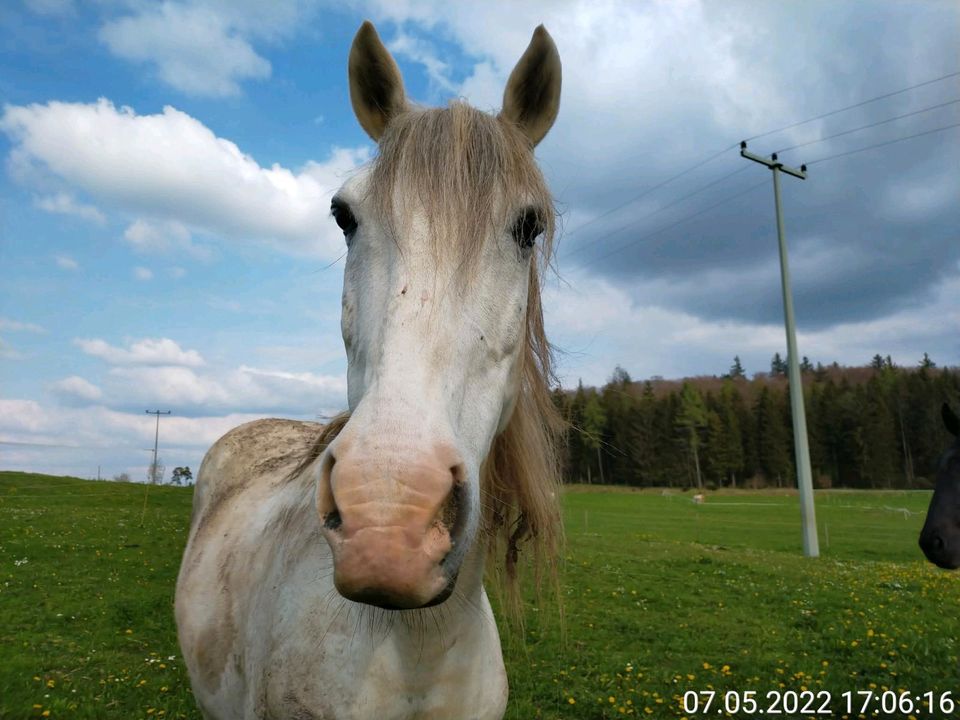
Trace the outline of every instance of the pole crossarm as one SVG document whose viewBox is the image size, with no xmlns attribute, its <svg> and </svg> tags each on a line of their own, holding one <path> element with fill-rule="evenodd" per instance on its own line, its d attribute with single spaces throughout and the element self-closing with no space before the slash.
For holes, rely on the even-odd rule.
<svg viewBox="0 0 960 720">
<path fill-rule="evenodd" d="M 740 145 L 741 151 L 740 156 L 761 164 L 772 170 L 776 168 L 788 174 L 803 180 L 807 179 L 805 163 L 798 169 L 785 165 L 779 161 L 777 153 L 773 153 L 769 159 L 751 152 L 747 150 L 747 145 L 746 141 L 742 141 Z"/>
</svg>

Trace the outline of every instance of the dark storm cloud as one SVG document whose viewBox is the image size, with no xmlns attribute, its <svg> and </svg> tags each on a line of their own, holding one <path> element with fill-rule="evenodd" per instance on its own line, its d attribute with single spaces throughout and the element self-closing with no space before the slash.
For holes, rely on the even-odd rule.
<svg viewBox="0 0 960 720">
<path fill-rule="evenodd" d="M 594 217 L 691 165 L 697 154 L 678 150 L 677 138 L 702 137 L 701 159 L 737 140 L 702 108 L 682 123 L 660 124 L 652 142 L 639 141 L 607 165 L 607 192 L 597 182 L 579 187 L 572 172 L 563 193 L 572 209 L 560 255 L 561 267 L 584 267 L 629 289 L 638 302 L 683 310 L 705 318 L 779 323 L 782 311 L 770 171 L 739 157 L 736 149 L 616 213 L 580 228 L 585 218 Z M 878 318 L 928 301 L 937 284 L 960 273 L 960 127 L 812 165 L 806 182 L 784 176 L 782 185 L 797 314 L 804 327 L 813 329 Z M 779 80 L 777 89 L 792 101 L 792 116 L 771 116 L 766 127 L 743 128 L 743 137 L 914 84 L 960 69 L 954 30 L 960 22 L 958 5 L 940 4 L 806 5 L 801 22 L 792 16 L 798 6 L 765 6 L 754 20 L 760 34 L 788 31 L 792 51 L 764 59 L 773 64 L 765 69 Z M 960 98 L 960 78 L 953 77 L 785 132 L 751 141 L 750 150 L 761 154 Z M 960 104 L 955 104 L 783 153 L 780 159 L 795 165 L 960 122 Z M 741 172 L 664 211 L 650 213 L 737 169 Z M 759 183 L 760 188 L 725 202 L 720 202 Z"/>
</svg>

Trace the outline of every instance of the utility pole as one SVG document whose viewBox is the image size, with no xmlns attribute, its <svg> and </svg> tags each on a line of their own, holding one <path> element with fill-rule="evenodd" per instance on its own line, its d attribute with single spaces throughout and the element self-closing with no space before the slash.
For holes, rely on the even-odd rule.
<svg viewBox="0 0 960 720">
<path fill-rule="evenodd" d="M 792 293 L 790 282 L 784 224 L 782 214 L 779 176 L 781 171 L 802 180 L 806 180 L 806 165 L 801 165 L 799 170 L 785 165 L 779 161 L 776 152 L 768 159 L 748 151 L 746 140 L 740 144 L 742 157 L 760 163 L 772 171 L 776 214 L 784 312 L 788 357 L 788 374 L 793 426 L 798 486 L 800 501 L 804 556 L 809 557 L 819 557 L 819 547 L 815 514 L 811 469 L 807 433 L 804 402 L 796 338 Z"/>
<path fill-rule="evenodd" d="M 172 411 L 166 411 L 162 412 L 158 410 L 152 411 L 146 410 L 146 414 L 153 414 L 157 417 L 156 421 L 155 442 L 153 450 L 153 462 L 151 468 L 151 483 L 155 485 L 158 481 L 157 476 L 157 459 L 158 445 L 159 423 L 160 415 L 170 415 Z"/>
</svg>

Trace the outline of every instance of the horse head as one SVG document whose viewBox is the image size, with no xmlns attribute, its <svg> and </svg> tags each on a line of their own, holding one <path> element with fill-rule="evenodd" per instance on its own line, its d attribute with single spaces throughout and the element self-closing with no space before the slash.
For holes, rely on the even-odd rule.
<svg viewBox="0 0 960 720">
<path fill-rule="evenodd" d="M 335 586 L 345 598 L 388 608 L 415 608 L 437 604 L 449 597 L 466 558 L 484 529 L 484 507 L 491 502 L 482 487 L 492 446 L 515 419 L 533 376 L 545 373 L 546 342 L 543 337 L 538 268 L 552 239 L 555 212 L 532 150 L 552 126 L 559 107 L 561 68 L 556 46 L 544 28 L 539 26 L 505 87 L 502 111 L 494 117 L 456 101 L 441 109 L 423 109 L 407 101 L 399 68 L 368 21 L 357 32 L 349 57 L 349 82 L 352 105 L 361 126 L 378 144 L 377 159 L 351 179 L 333 196 L 332 213 L 347 242 L 341 325 L 348 362 L 349 420 L 324 450 L 317 465 L 316 503 L 325 536 L 333 553 Z"/>
<path fill-rule="evenodd" d="M 924 553 L 930 561 L 945 569 L 955 569 L 960 567 L 960 420 L 946 402 L 941 407 L 942 418 L 946 428 L 955 438 L 954 443 L 941 455 L 938 465 L 936 484 L 919 542 Z"/>
</svg>

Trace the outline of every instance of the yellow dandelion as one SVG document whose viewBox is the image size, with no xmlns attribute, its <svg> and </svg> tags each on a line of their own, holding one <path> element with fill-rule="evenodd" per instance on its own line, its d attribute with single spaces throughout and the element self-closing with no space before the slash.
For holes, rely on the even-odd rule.
<svg viewBox="0 0 960 720">
<path fill-rule="evenodd" d="M 49 688 L 54 688 L 55 686 L 55 682 L 53 679 L 49 679 L 48 681 L 47 679 L 46 686 Z"/>
<path fill-rule="evenodd" d="M 568 704 L 573 705 L 576 703 L 575 699 L 572 697 L 568 697 Z"/>
</svg>

